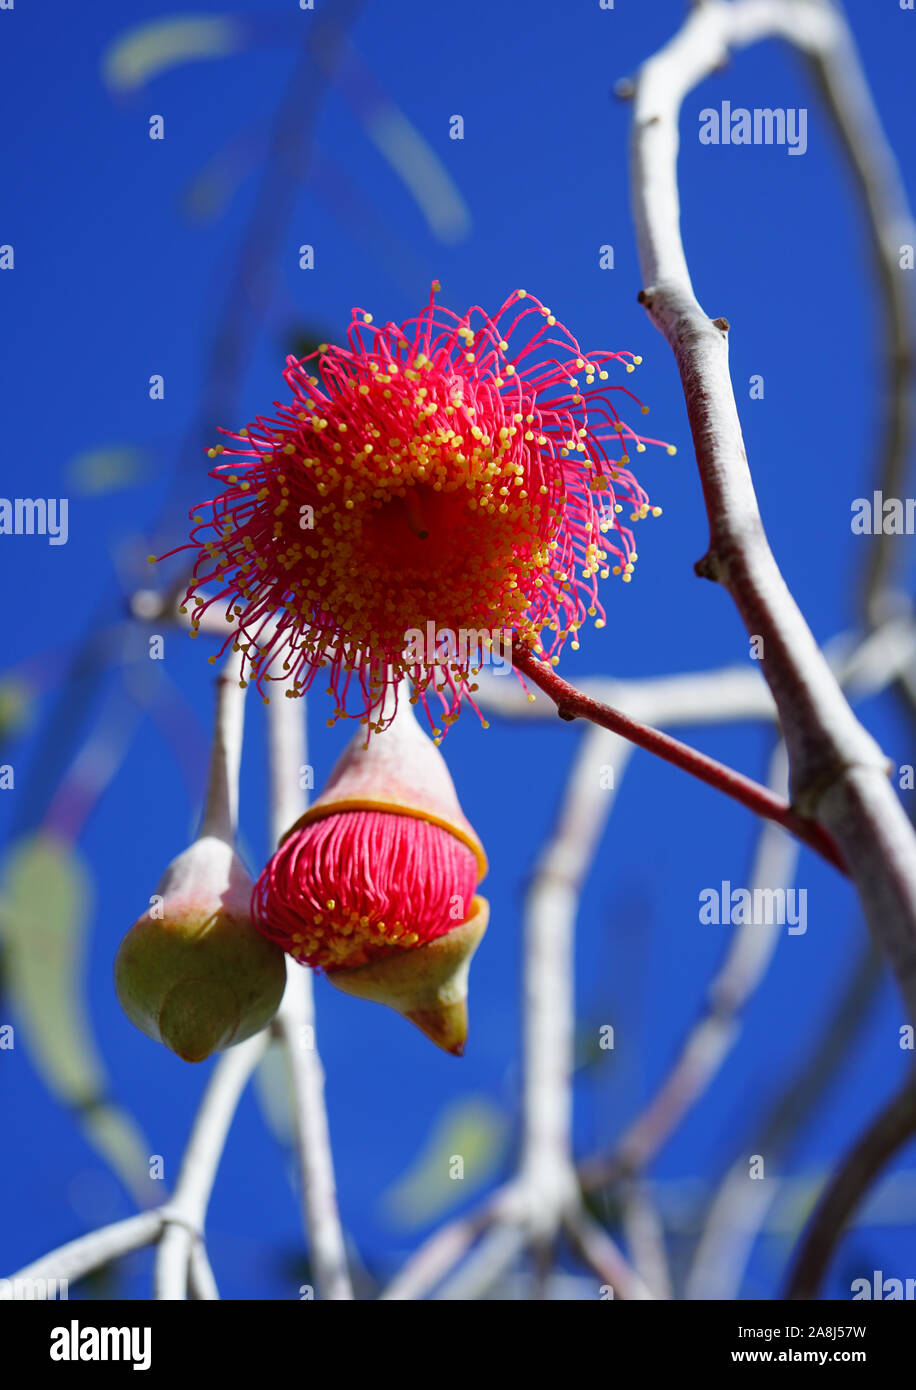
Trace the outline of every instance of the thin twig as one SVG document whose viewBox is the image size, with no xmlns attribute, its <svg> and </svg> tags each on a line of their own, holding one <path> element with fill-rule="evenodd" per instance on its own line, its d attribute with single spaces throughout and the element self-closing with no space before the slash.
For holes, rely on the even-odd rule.
<svg viewBox="0 0 916 1390">
<path fill-rule="evenodd" d="M 666 1247 L 664 1225 L 651 1197 L 646 1183 L 639 1179 L 625 1185 L 620 1194 L 622 1212 L 621 1223 L 635 1271 L 656 1299 L 667 1300 L 673 1297 L 671 1273 Z"/>
<path fill-rule="evenodd" d="M 422 1298 L 442 1281 L 460 1262 L 480 1235 L 489 1228 L 499 1215 L 499 1206 L 491 1201 L 472 1214 L 455 1219 L 438 1228 L 431 1237 L 417 1249 L 378 1297 L 383 1301 L 415 1301 Z"/>
<path fill-rule="evenodd" d="M 435 1295 L 437 1301 L 471 1301 L 486 1297 L 514 1265 L 528 1245 L 529 1237 L 524 1226 L 510 1220 L 503 1220 L 492 1225 L 475 1247 L 471 1255 Z"/>
<path fill-rule="evenodd" d="M 857 1140 L 822 1193 L 811 1221 L 799 1247 L 786 1288 L 785 1298 L 789 1300 L 815 1299 L 831 1257 L 849 1220 L 881 1171 L 900 1148 L 916 1134 L 916 1080 L 911 1074 L 904 1085 Z"/>
<path fill-rule="evenodd" d="M 695 1249 L 684 1296 L 689 1299 L 737 1299 L 744 1270 L 758 1232 L 771 1204 L 759 1189 L 767 1188 L 775 1199 L 776 1182 L 749 1181 L 747 1161 L 748 1153 L 766 1154 L 769 1175 L 785 1155 L 797 1133 L 813 1113 L 845 1063 L 866 1020 L 884 976 L 884 965 L 872 938 L 866 938 L 848 968 L 846 982 L 830 1018 L 777 1099 L 756 1126 L 740 1157 L 730 1168 L 708 1208 L 703 1231 Z"/>
<path fill-rule="evenodd" d="M 39 1279 L 75 1282 L 97 1269 L 126 1254 L 155 1242 L 163 1228 L 164 1220 L 161 1210 L 156 1209 L 138 1214 L 94 1231 L 56 1248 L 9 1277 L 10 1281 Z M 0 1297 L 4 1296 L 0 1287 Z"/>
<path fill-rule="evenodd" d="M 293 1113 L 305 1228 L 319 1297 L 331 1300 L 352 1300 L 353 1294 L 338 1208 L 330 1134 L 324 1095 L 324 1073 L 317 1047 L 312 972 L 288 958 L 286 990 L 274 1026 L 283 1043 L 292 1079 Z M 306 760 L 305 701 L 276 696 L 268 707 L 268 748 L 272 839 L 275 844 L 306 809 L 307 797 L 301 785 Z"/>
<path fill-rule="evenodd" d="M 740 1012 L 766 973 L 782 931 L 777 923 L 760 923 L 753 918 L 736 932 L 724 961 L 709 988 L 707 1010 L 689 1032 L 673 1064 L 646 1107 L 630 1125 L 609 1156 L 590 1159 L 580 1164 L 579 1175 L 585 1190 L 599 1189 L 618 1179 L 628 1178 L 641 1172 L 707 1090 L 733 1046 L 738 1033 Z M 760 835 L 751 878 L 752 890 L 781 888 L 793 880 L 798 854 L 796 843 L 776 826 L 766 825 Z M 785 781 L 785 754 L 781 744 L 773 755 L 770 776 L 776 786 Z"/>
<path fill-rule="evenodd" d="M 790 831 L 842 871 L 846 872 L 843 861 L 831 839 L 817 823 L 797 814 L 788 801 L 775 795 L 761 784 L 655 728 L 650 727 L 578 690 L 560 677 L 549 664 L 538 660 L 530 650 L 516 644 L 513 648 L 513 665 L 555 702 L 559 716 L 564 719 L 584 718 L 625 738 L 636 745 L 657 755 L 727 795 L 748 809 Z"/>
<path fill-rule="evenodd" d="M 594 859 L 630 750 L 620 741 L 593 727 L 581 741 L 571 768 L 555 828 L 539 860 L 531 882 L 525 910 L 523 1128 L 519 1181 L 537 1194 L 531 1221 L 539 1239 L 556 1233 L 564 1207 L 578 1191 L 572 1164 L 572 1079 L 574 1068 L 574 926 L 584 879 Z"/>
<path fill-rule="evenodd" d="M 501 1274 L 525 1244 L 542 1251 L 568 1225 L 586 1221 L 573 1165 L 570 1128 L 573 1063 L 573 931 L 582 885 L 591 865 L 632 747 L 599 727 L 591 727 L 581 741 L 567 783 L 556 826 L 535 870 L 526 906 L 526 943 L 524 1029 L 525 1075 L 523 1094 L 523 1139 L 518 1175 L 471 1215 L 454 1220 L 424 1243 L 383 1293 L 382 1299 L 422 1298 L 460 1264 L 482 1234 L 480 1259 L 473 1251 L 466 1267 L 445 1285 L 446 1296 L 464 1297 Z M 621 1288 L 637 1288 L 641 1282 L 614 1246 Z"/>
<path fill-rule="evenodd" d="M 238 819 L 238 794 L 246 689 L 240 685 L 239 675 L 240 665 L 238 656 L 231 655 L 216 680 L 216 707 L 213 728 L 207 794 L 199 836 L 211 836 L 221 839 L 234 848 Z"/>
<path fill-rule="evenodd" d="M 259 1034 L 227 1050 L 216 1064 L 200 1105 L 183 1158 L 173 1197 L 159 1213 L 166 1225 L 157 1250 L 154 1281 L 156 1300 L 181 1300 L 187 1297 L 189 1264 L 194 1244 L 202 1240 L 207 1207 L 228 1133 L 244 1088 L 267 1049 L 269 1036 L 265 1029 Z"/>
<path fill-rule="evenodd" d="M 206 1249 L 203 1241 L 196 1241 L 192 1243 L 188 1267 L 188 1291 L 191 1298 L 200 1301 L 219 1301 L 219 1292 Z"/>
<path fill-rule="evenodd" d="M 568 1213 L 565 1219 L 564 1228 L 573 1246 L 583 1260 L 603 1281 L 613 1292 L 613 1297 L 625 1300 L 649 1300 L 653 1295 L 644 1282 L 634 1272 L 614 1242 L 597 1222 L 587 1214 L 584 1208 L 580 1207 Z"/>
</svg>

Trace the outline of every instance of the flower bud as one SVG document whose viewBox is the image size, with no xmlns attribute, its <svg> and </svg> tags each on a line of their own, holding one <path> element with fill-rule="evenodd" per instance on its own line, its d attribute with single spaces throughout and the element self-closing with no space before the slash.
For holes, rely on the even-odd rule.
<svg viewBox="0 0 916 1390">
<path fill-rule="evenodd" d="M 387 1005 L 400 1013 L 419 1028 L 444 1051 L 457 1055 L 463 1054 L 468 1030 L 467 994 L 470 961 L 486 930 L 490 906 L 481 896 L 472 898 L 469 918 L 462 924 L 418 947 L 398 952 L 365 965 L 328 972 L 328 980 L 343 992 Z"/>
<path fill-rule="evenodd" d="M 275 1014 L 284 992 L 286 975 L 283 953 L 252 928 L 250 917 L 251 879 L 232 847 L 223 839 L 207 834 L 176 858 L 167 869 L 150 909 L 131 927 L 120 946 L 115 963 L 115 988 L 125 1013 L 137 1027 L 187 1061 L 195 1063 L 260 1031 Z"/>
<path fill-rule="evenodd" d="M 488 906 L 474 891 L 488 866 L 480 841 L 463 815 L 443 755 L 419 727 L 409 702 L 401 695 L 391 723 L 364 743 L 362 734 L 349 743 L 322 794 L 288 832 L 255 886 L 252 915 L 260 931 L 298 960 L 326 972 L 331 983 L 343 991 L 389 1005 L 408 1018 L 447 1052 L 461 1053 L 466 1037 L 468 964 L 487 926 Z"/>
</svg>

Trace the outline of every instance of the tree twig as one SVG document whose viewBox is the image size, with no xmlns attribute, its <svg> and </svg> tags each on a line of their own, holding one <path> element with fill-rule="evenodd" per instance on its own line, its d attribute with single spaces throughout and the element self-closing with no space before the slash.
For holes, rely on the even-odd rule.
<svg viewBox="0 0 916 1390">
<path fill-rule="evenodd" d="M 312 972 L 288 958 L 286 990 L 274 1026 L 284 1046 L 292 1080 L 294 1125 L 305 1227 L 319 1296 L 331 1300 L 352 1300 L 353 1294 L 338 1208 L 330 1135 L 324 1096 L 324 1073 L 316 1042 Z M 300 784 L 306 762 L 305 701 L 281 697 L 273 699 L 267 709 L 272 842 L 277 843 L 305 809 L 307 798 Z"/>
<path fill-rule="evenodd" d="M 56 1248 L 10 1276 L 10 1281 L 39 1279 L 75 1282 L 93 1271 L 126 1254 L 157 1241 L 165 1220 L 160 1208 L 141 1213 L 96 1230 Z"/>
<path fill-rule="evenodd" d="M 219 838 L 234 848 L 238 821 L 238 793 L 246 690 L 239 682 L 240 661 L 237 655 L 230 655 L 216 680 L 216 703 L 206 801 L 199 835 Z"/>
<path fill-rule="evenodd" d="M 753 919 L 740 927 L 708 991 L 708 1005 L 702 1017 L 692 1026 L 673 1064 L 646 1107 L 629 1126 L 610 1155 L 583 1161 L 578 1171 L 585 1190 L 599 1189 L 618 1179 L 629 1179 L 641 1172 L 710 1085 L 737 1038 L 739 1013 L 764 977 L 781 935 L 777 923 L 762 924 Z M 765 826 L 759 838 L 752 875 L 753 890 L 783 887 L 794 877 L 798 851 L 795 842 L 774 825 Z M 781 744 L 773 755 L 770 779 L 777 786 L 785 780 L 785 755 Z"/>
<path fill-rule="evenodd" d="M 882 1169 L 900 1148 L 916 1134 L 916 1078 L 911 1074 L 904 1085 L 894 1096 L 855 1143 L 824 1190 L 797 1253 L 787 1284 L 785 1298 L 791 1300 L 807 1300 L 815 1298 L 831 1257 L 850 1218 Z"/>
<path fill-rule="evenodd" d="M 768 1177 L 784 1158 L 796 1133 L 814 1110 L 846 1060 L 884 977 L 884 966 L 872 938 L 866 938 L 848 970 L 847 980 L 832 1014 L 815 1044 L 743 1146 L 741 1156 L 732 1164 L 708 1207 L 684 1289 L 684 1298 L 730 1300 L 738 1297 L 745 1268 L 757 1236 L 780 1189 L 779 1178 L 763 1183 L 748 1179 L 748 1153 L 766 1154 Z"/>
<path fill-rule="evenodd" d="M 831 839 L 816 822 L 798 815 L 789 803 L 761 784 L 655 728 L 650 727 L 578 690 L 560 677 L 549 664 L 537 659 L 530 650 L 516 644 L 513 648 L 513 665 L 555 702 L 559 716 L 564 719 L 584 718 L 625 738 L 636 745 L 653 753 L 727 795 L 748 809 L 790 831 L 818 852 L 842 872 L 846 872 L 844 863 Z"/>
<path fill-rule="evenodd" d="M 264 1031 L 227 1050 L 216 1064 L 205 1092 L 184 1153 L 177 1183 L 171 1200 L 159 1212 L 165 1225 L 157 1251 L 154 1280 L 155 1297 L 159 1300 L 181 1300 L 187 1298 L 189 1265 L 194 1244 L 201 1241 L 208 1202 L 228 1133 L 244 1088 L 267 1048 L 270 1036 Z"/>
<path fill-rule="evenodd" d="M 194 1241 L 191 1249 L 188 1268 L 188 1291 L 191 1298 L 198 1301 L 214 1301 L 219 1299 L 219 1292 L 206 1249 L 203 1241 Z"/>
</svg>

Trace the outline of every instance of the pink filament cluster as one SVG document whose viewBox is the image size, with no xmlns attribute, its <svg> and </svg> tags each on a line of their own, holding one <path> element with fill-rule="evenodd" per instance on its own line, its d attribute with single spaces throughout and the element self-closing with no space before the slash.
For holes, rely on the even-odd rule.
<svg viewBox="0 0 916 1390">
<path fill-rule="evenodd" d="M 330 814 L 293 831 L 283 842 L 258 878 L 252 897 L 252 919 L 263 934 L 301 962 L 327 970 L 354 967 L 435 939 L 461 924 L 468 916 L 477 881 L 477 861 L 472 851 L 449 831 L 414 816 L 358 809 Z"/>
<path fill-rule="evenodd" d="M 631 373 L 640 359 L 627 352 L 586 353 L 541 301 L 519 289 L 491 317 L 477 305 L 460 316 L 435 304 L 405 323 L 370 327 L 371 315 L 354 308 L 346 348 L 326 345 L 300 362 L 288 357 L 284 376 L 293 398 L 233 437 L 241 447 L 208 451 L 229 458 L 212 469 L 223 490 L 195 512 L 190 544 L 199 552 L 186 602 L 193 602 L 192 632 L 213 603 L 225 607 L 230 625 L 225 644 L 244 654 L 245 672 L 267 699 L 267 682 L 283 682 L 286 695 L 302 695 L 325 667 L 335 719 L 355 715 L 378 730 L 386 689 L 408 676 L 416 699 L 436 698 L 446 728 L 473 693 L 480 662 L 405 654 L 406 634 L 432 624 L 456 632 L 511 633 L 551 661 L 589 616 L 605 625 L 596 582 L 612 573 L 629 582 L 637 559 L 630 522 L 658 513 L 628 468 L 631 453 L 654 443 L 620 419 L 615 399 L 641 404 L 627 387 L 609 380 L 611 366 Z"/>
</svg>

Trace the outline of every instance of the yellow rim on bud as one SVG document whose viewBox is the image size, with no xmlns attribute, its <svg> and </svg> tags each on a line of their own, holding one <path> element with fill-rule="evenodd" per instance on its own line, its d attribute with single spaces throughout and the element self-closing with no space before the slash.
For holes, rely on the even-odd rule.
<svg viewBox="0 0 916 1390">
<path fill-rule="evenodd" d="M 358 734 L 346 747 L 333 770 L 324 791 L 286 833 L 283 840 L 310 823 L 339 812 L 372 811 L 403 815 L 426 821 L 452 834 L 474 854 L 478 868 L 478 883 L 486 874 L 489 866 L 481 842 L 462 812 L 449 770 L 440 751 L 419 726 L 408 698 L 401 696 L 392 723 L 365 743 Z"/>
<path fill-rule="evenodd" d="M 444 816 L 439 816 L 425 809 L 411 806 L 391 799 L 363 797 L 346 798 L 333 802 L 316 802 L 286 831 L 281 839 L 281 844 L 306 825 L 339 812 L 367 810 L 385 812 L 420 819 L 444 829 L 464 844 L 475 856 L 478 866 L 478 883 L 484 878 L 488 871 L 488 861 L 482 845 L 470 828 Z"/>
</svg>

